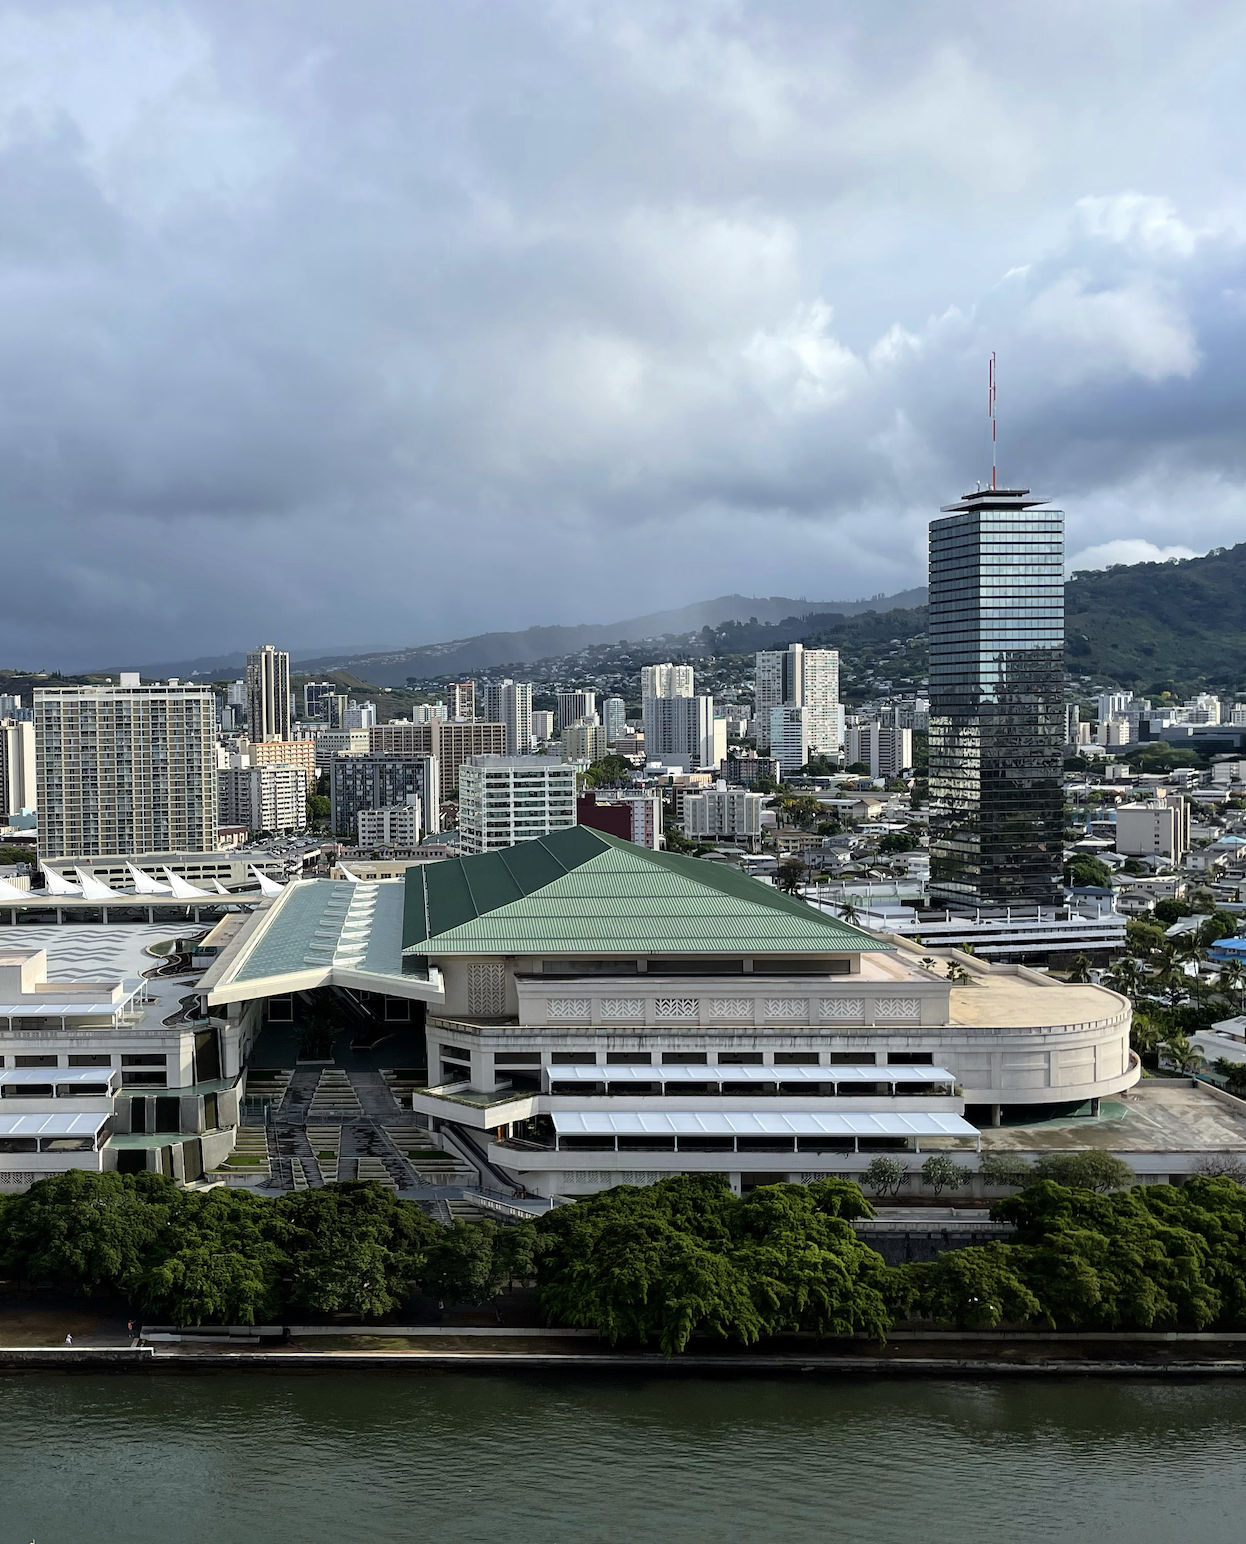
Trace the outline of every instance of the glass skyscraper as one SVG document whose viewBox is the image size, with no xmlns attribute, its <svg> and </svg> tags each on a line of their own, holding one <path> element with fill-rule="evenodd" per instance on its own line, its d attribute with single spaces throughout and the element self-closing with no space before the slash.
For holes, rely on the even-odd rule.
<svg viewBox="0 0 1246 1544">
<path fill-rule="evenodd" d="M 1055 904 L 1062 899 L 1064 688 L 1063 514 L 1021 490 L 990 489 L 973 493 L 946 507 L 930 529 L 929 578 L 931 898 L 954 907 Z"/>
</svg>

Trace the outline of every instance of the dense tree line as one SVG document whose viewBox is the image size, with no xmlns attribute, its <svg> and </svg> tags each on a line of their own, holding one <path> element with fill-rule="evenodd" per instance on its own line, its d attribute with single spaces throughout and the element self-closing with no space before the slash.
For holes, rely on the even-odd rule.
<svg viewBox="0 0 1246 1544">
<path fill-rule="evenodd" d="M 1053 1161 L 1043 1169 L 1013 1176 L 1026 1187 L 992 1209 L 1018 1229 L 1013 1241 L 951 1251 L 927 1263 L 892 1267 L 857 1237 L 851 1222 L 873 1213 L 857 1186 L 836 1180 L 766 1186 L 738 1198 L 719 1176 L 677 1176 L 647 1187 L 620 1186 L 514 1227 L 479 1221 L 446 1227 L 374 1183 L 358 1182 L 268 1199 L 233 1189 L 187 1192 L 160 1175 L 66 1173 L 0 1203 L 0 1267 L 7 1277 L 81 1292 L 118 1291 L 146 1318 L 182 1324 L 287 1322 L 301 1315 L 345 1314 L 374 1319 L 403 1309 L 417 1292 L 450 1302 L 488 1302 L 510 1281 L 536 1281 L 547 1323 L 597 1328 L 608 1341 L 654 1342 L 670 1355 L 684 1350 L 694 1333 L 749 1344 L 778 1333 L 863 1334 L 882 1340 L 897 1320 L 980 1328 L 1011 1324 L 1058 1330 L 1246 1327 L 1246 1191 L 1231 1172 L 1194 1176 L 1183 1186 L 1122 1186 L 1130 1176 L 1101 1163 L 1093 1173 Z"/>
</svg>

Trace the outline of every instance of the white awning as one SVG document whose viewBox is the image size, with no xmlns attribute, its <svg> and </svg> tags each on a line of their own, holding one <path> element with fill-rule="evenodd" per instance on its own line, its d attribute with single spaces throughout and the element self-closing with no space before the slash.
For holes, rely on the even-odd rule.
<svg viewBox="0 0 1246 1544">
<path fill-rule="evenodd" d="M 551 1115 L 557 1135 L 626 1136 L 774 1136 L 907 1137 L 948 1136 L 978 1138 L 978 1129 L 957 1115 L 878 1112 L 830 1113 L 812 1112 L 760 1112 L 752 1110 L 715 1110 L 702 1112 L 555 1112 Z"/>
<path fill-rule="evenodd" d="M 97 1068 L 60 1069 L 55 1067 L 39 1068 L 16 1068 L 0 1070 L 0 1084 L 12 1085 L 31 1084 L 92 1084 L 107 1083 L 114 1075 L 114 1068 L 101 1066 Z"/>
<path fill-rule="evenodd" d="M 49 1018 L 108 1015 L 113 1015 L 122 1010 L 136 993 L 132 992 L 118 1002 L 100 1003 L 55 1001 L 29 1001 L 19 1004 L 0 1004 L 0 1018 Z"/>
<path fill-rule="evenodd" d="M 683 1064 L 659 1066 L 645 1065 L 583 1065 L 551 1066 L 546 1069 L 551 1083 L 722 1083 L 726 1082 L 767 1084 L 784 1083 L 840 1084 L 861 1083 L 898 1083 L 953 1084 L 956 1078 L 948 1069 L 923 1065 L 872 1066 L 864 1064 L 837 1066 L 800 1066 Z M 499 1073 L 522 1072 L 522 1068 L 500 1068 Z"/>
<path fill-rule="evenodd" d="M 93 1112 L 81 1112 L 73 1114 L 0 1114 L 0 1137 L 28 1136 L 41 1137 L 80 1137 L 95 1136 L 108 1118 L 107 1113 Z"/>
</svg>

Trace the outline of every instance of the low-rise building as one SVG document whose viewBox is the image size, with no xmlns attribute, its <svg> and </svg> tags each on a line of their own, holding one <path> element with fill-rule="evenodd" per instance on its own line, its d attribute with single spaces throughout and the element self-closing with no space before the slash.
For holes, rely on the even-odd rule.
<svg viewBox="0 0 1246 1544">
<path fill-rule="evenodd" d="M 766 796 L 724 786 L 686 795 L 683 804 L 683 830 L 688 839 L 755 839 L 761 836 L 761 814 Z"/>
<path fill-rule="evenodd" d="M 358 842 L 361 848 L 414 848 L 419 843 L 421 828 L 421 805 L 418 796 L 411 794 L 402 804 L 374 809 L 360 809 L 357 813 Z"/>
<path fill-rule="evenodd" d="M 1122 804 L 1116 810 L 1115 832 L 1117 852 L 1124 856 L 1161 857 L 1179 865 L 1184 859 L 1190 843 L 1190 815 L 1188 801 L 1178 797 L 1148 804 Z"/>
</svg>

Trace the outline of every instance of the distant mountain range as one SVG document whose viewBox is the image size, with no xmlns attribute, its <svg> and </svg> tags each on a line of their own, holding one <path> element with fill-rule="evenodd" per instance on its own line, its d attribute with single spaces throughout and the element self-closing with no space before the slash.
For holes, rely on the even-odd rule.
<svg viewBox="0 0 1246 1544">
<path fill-rule="evenodd" d="M 923 588 L 859 601 L 808 601 L 801 598 L 728 596 L 626 620 L 603 624 L 533 627 L 521 631 L 488 633 L 459 640 L 401 648 L 390 646 L 360 646 L 292 656 L 292 669 L 303 674 L 346 672 L 380 686 L 403 686 L 408 677 L 466 674 L 505 664 L 520 664 L 556 656 L 566 656 L 593 645 L 623 641 L 631 642 L 718 628 L 729 622 L 768 624 L 824 613 L 847 615 L 921 606 L 927 594 Z M 144 677 L 218 678 L 243 671 L 246 651 L 191 659 L 113 667 L 140 670 Z"/>
</svg>

